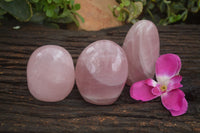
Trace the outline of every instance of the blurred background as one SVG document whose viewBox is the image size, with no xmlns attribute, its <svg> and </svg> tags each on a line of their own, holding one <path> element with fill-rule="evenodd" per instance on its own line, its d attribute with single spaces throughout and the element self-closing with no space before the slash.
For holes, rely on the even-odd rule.
<svg viewBox="0 0 200 133">
<path fill-rule="evenodd" d="M 157 25 L 183 24 L 200 24 L 200 0 L 135 0 L 0 0 L 0 26 L 9 25 L 19 25 L 16 29 L 26 23 L 35 23 L 45 25 L 54 28 L 60 28 L 64 29 L 77 30 L 96 31 L 107 28 L 115 27 L 130 23 L 133 24 L 139 20 L 143 19 L 147 19 L 153 21 Z"/>
</svg>

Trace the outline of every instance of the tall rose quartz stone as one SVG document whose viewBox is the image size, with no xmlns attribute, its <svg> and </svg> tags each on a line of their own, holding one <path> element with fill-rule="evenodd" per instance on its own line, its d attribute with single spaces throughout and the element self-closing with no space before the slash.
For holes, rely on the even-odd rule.
<svg viewBox="0 0 200 133">
<path fill-rule="evenodd" d="M 128 65 L 129 71 L 128 69 L 128 74 L 127 85 L 131 85 L 135 82 L 149 78 L 153 78 L 155 71 L 155 64 L 157 59 L 159 55 L 160 47 L 159 36 L 158 31 L 156 27 L 151 21 L 145 20 L 141 20 L 132 26 L 130 30 L 128 32 L 125 39 L 123 46 L 124 51 L 125 51 L 128 61 Z"/>
<path fill-rule="evenodd" d="M 114 103 L 120 95 L 124 87 L 127 77 L 128 72 L 128 68 L 127 59 L 124 52 L 122 48 L 115 43 L 111 41 L 107 40 L 101 40 L 93 43 L 84 49 L 78 59 L 76 67 L 76 82 L 80 93 L 85 100 L 90 103 L 100 105 L 108 105 Z"/>
<path fill-rule="evenodd" d="M 27 69 L 27 77 L 28 87 L 31 94 L 37 99 L 42 101 L 51 102 L 55 102 L 65 99 L 71 91 L 74 85 L 75 80 L 75 76 L 74 67 L 71 55 L 63 48 L 59 46 L 51 45 L 47 45 L 39 48 L 34 51 L 31 56 L 28 62 Z"/>
</svg>

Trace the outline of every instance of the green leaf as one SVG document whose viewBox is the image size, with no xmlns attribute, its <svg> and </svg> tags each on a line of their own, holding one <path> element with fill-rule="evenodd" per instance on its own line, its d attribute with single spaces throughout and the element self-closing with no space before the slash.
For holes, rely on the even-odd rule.
<svg viewBox="0 0 200 133">
<path fill-rule="evenodd" d="M 32 16 L 32 9 L 31 5 L 28 0 L 16 0 L 9 2 L 3 1 L 5 0 L 0 0 L 0 7 L 4 10 L 8 12 L 8 13 L 12 15 L 17 19 L 20 21 L 24 21 L 25 22 L 29 21 Z"/>
<path fill-rule="evenodd" d="M 147 0 L 141 0 L 141 2 L 142 2 L 145 7 L 147 3 Z"/>
<path fill-rule="evenodd" d="M 31 0 L 32 2 L 37 3 L 40 1 L 38 0 Z"/>
<path fill-rule="evenodd" d="M 169 0 L 162 0 L 165 2 L 163 3 L 169 4 L 172 2 Z"/>
<path fill-rule="evenodd" d="M 123 14 L 124 13 L 120 12 L 118 18 L 116 18 L 120 21 L 124 21 L 123 18 Z"/>
<path fill-rule="evenodd" d="M 5 0 L 3 1 L 10 2 L 14 0 L 12 0 Z"/>
<path fill-rule="evenodd" d="M 122 9 L 119 7 L 117 7 L 116 10 L 119 11 Z"/>
<path fill-rule="evenodd" d="M 177 15 L 171 15 L 169 18 L 169 23 L 173 23 L 178 21 L 181 20 L 182 16 L 179 14 Z"/>
<path fill-rule="evenodd" d="M 57 3 L 55 4 L 62 3 L 62 0 L 53 0 L 53 2 Z"/>
<path fill-rule="evenodd" d="M 199 7 L 192 7 L 191 10 L 192 11 L 190 12 L 197 13 L 199 9 L 197 8 Z"/>
<path fill-rule="evenodd" d="M 70 6 L 72 7 L 74 4 L 74 0 L 70 0 Z"/>
<path fill-rule="evenodd" d="M 166 19 L 162 19 L 159 21 L 159 25 L 163 25 L 164 26 L 168 25 L 168 23 Z"/>
<path fill-rule="evenodd" d="M 172 7 L 176 12 L 178 12 L 182 10 L 185 10 L 186 9 L 182 3 L 177 3 L 173 2 Z"/>
<path fill-rule="evenodd" d="M 59 17 L 63 17 L 62 18 L 69 16 L 70 12 L 66 7 Z"/>
<path fill-rule="evenodd" d="M 134 20 L 136 18 L 142 13 L 143 9 L 143 5 L 142 2 L 138 2 L 140 1 L 136 2 L 131 2 L 130 6 L 128 8 L 129 12 L 130 11 L 129 15 L 128 22 L 131 22 L 133 18 Z"/>
<path fill-rule="evenodd" d="M 78 27 L 79 26 L 79 22 L 75 17 L 74 15 L 70 13 L 69 16 L 75 23 Z"/>
<path fill-rule="evenodd" d="M 185 10 L 182 14 L 182 19 L 184 22 L 187 18 L 188 14 L 188 10 Z"/>
<path fill-rule="evenodd" d="M 198 3 L 197 4 L 200 11 L 200 0 L 198 0 Z"/>
<path fill-rule="evenodd" d="M 74 7 L 75 10 L 79 10 L 80 8 L 80 4 L 75 4 Z"/>
<path fill-rule="evenodd" d="M 70 0 L 66 0 L 63 2 L 67 5 L 71 4 L 70 3 Z"/>
<path fill-rule="evenodd" d="M 75 12 L 73 13 L 76 14 L 78 16 L 82 23 L 86 22 L 85 21 L 83 17 L 79 14 Z"/>
<path fill-rule="evenodd" d="M 195 4 L 193 0 L 188 0 L 188 5 L 187 3 L 188 8 L 192 8 L 194 5 Z"/>
<path fill-rule="evenodd" d="M 46 17 L 44 13 L 42 13 L 36 12 L 38 13 L 34 13 L 34 14 L 30 20 L 31 22 L 38 23 L 43 23 L 43 22 Z"/>
<path fill-rule="evenodd" d="M 46 13 L 46 16 L 49 17 L 56 17 L 57 13 L 58 15 L 59 10 L 60 9 L 56 8 L 55 4 L 51 4 L 49 5 L 48 5 L 44 8 Z"/>
<path fill-rule="evenodd" d="M 47 1 L 50 5 L 52 2 L 52 0 L 47 0 Z"/>
<path fill-rule="evenodd" d="M 125 6 L 129 6 L 130 4 L 130 0 L 122 0 L 123 5 Z"/>
<path fill-rule="evenodd" d="M 122 3 L 120 3 L 120 8 L 123 8 L 124 6 L 124 4 Z"/>
<path fill-rule="evenodd" d="M 166 9 L 166 6 L 164 2 L 161 2 L 159 6 L 159 8 L 162 14 L 163 13 L 164 13 Z"/>
<path fill-rule="evenodd" d="M 155 7 L 155 4 L 151 2 L 150 1 L 148 8 L 151 10 Z"/>
<path fill-rule="evenodd" d="M 54 15 L 54 11 L 52 9 L 48 8 L 46 11 L 46 16 L 49 17 L 53 17 Z"/>
<path fill-rule="evenodd" d="M 4 10 L 0 8 L 0 16 L 5 14 L 8 13 Z"/>
</svg>

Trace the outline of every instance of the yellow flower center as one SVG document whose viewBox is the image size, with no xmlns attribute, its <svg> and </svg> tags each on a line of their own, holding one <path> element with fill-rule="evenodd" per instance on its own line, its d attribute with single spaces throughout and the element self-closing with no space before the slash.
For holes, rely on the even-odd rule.
<svg viewBox="0 0 200 133">
<path fill-rule="evenodd" d="M 162 85 L 160 88 L 162 92 L 166 91 L 167 90 L 167 86 L 166 85 Z"/>
</svg>

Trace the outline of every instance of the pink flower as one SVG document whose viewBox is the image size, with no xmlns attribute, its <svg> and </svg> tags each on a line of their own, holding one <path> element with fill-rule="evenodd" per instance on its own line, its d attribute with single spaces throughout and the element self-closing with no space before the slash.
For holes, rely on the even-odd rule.
<svg viewBox="0 0 200 133">
<path fill-rule="evenodd" d="M 163 106 L 171 112 L 172 116 L 178 116 L 183 114 L 187 112 L 188 105 L 187 101 L 186 101 L 184 92 L 179 89 L 183 85 L 180 83 L 183 77 L 179 75 L 179 72 L 181 68 L 181 62 L 180 57 L 174 54 L 164 54 L 166 55 L 161 55 L 158 59 L 156 63 L 156 74 L 157 82 L 152 79 L 149 79 L 137 82 L 132 85 L 130 90 L 130 94 L 132 98 L 136 100 L 147 101 L 151 100 L 160 96 L 161 96 L 161 99 Z"/>
</svg>

